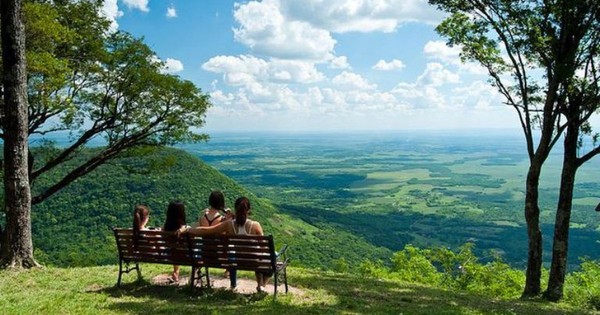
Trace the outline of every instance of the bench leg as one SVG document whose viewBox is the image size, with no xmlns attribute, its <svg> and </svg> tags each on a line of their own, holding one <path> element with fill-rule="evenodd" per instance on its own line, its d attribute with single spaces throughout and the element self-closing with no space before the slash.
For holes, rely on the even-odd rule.
<svg viewBox="0 0 600 315">
<path fill-rule="evenodd" d="M 275 299 L 277 294 L 278 284 L 279 273 L 277 272 L 275 272 L 274 277 L 274 299 Z"/>
<path fill-rule="evenodd" d="M 138 282 L 141 281 L 142 277 L 141 272 L 141 270 L 138 263 L 136 263 L 136 267 L 135 268 L 137 272 L 138 280 Z"/>
<path fill-rule="evenodd" d="M 210 288 L 211 288 L 210 279 L 208 267 L 205 267 L 205 271 L 206 277 L 207 287 Z"/>
<path fill-rule="evenodd" d="M 121 260 L 119 260 L 119 272 L 118 276 L 117 287 L 120 287 L 121 283 L 121 280 L 123 272 L 123 261 Z"/>
<path fill-rule="evenodd" d="M 128 273 L 134 270 L 136 270 L 138 277 L 138 282 L 142 280 L 141 269 L 138 263 L 135 263 L 135 267 L 130 268 L 129 262 L 125 262 L 125 267 L 123 267 L 123 262 L 121 259 L 119 262 L 119 273 L 117 282 L 117 286 L 120 287 L 121 285 L 122 276 L 124 273 Z"/>
<path fill-rule="evenodd" d="M 288 293 L 288 289 L 287 272 L 287 268 L 285 268 L 283 269 L 284 277 L 285 291 L 286 295 Z"/>
<path fill-rule="evenodd" d="M 194 281 L 197 276 L 196 271 L 197 273 L 196 267 L 194 266 L 192 266 L 192 269 L 190 277 L 190 286 L 193 291 L 194 287 Z"/>
</svg>

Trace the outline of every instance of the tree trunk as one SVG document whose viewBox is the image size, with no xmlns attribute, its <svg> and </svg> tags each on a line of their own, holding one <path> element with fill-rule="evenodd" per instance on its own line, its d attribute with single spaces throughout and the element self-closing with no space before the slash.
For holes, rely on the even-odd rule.
<svg viewBox="0 0 600 315">
<path fill-rule="evenodd" d="M 33 258 L 33 252 L 31 226 L 31 197 L 28 176 L 28 114 L 25 57 L 25 35 L 22 17 L 22 0 L 1 0 L 0 5 L 3 70 L 4 100 L 4 185 L 6 220 L 6 229 L 3 242 L 0 265 L 4 267 L 32 267 L 38 265 Z"/>
<path fill-rule="evenodd" d="M 528 171 L 526 183 L 525 214 L 527 225 L 528 241 L 528 263 L 526 273 L 526 281 L 524 290 L 522 294 L 523 298 L 533 297 L 539 295 L 541 291 L 541 278 L 542 256 L 542 236 L 539 223 L 539 214 L 538 195 L 539 181 L 542 163 L 534 159 L 531 163 Z"/>
<path fill-rule="evenodd" d="M 563 290 L 567 267 L 569 229 L 571 213 L 575 177 L 577 169 L 577 145 L 579 133 L 578 126 L 573 126 L 569 125 L 564 142 L 564 149 L 563 166 L 561 175 L 560 190 L 557 208 L 555 223 L 551 266 L 547 291 L 545 292 L 544 297 L 551 301 L 559 301 L 563 296 Z"/>
</svg>

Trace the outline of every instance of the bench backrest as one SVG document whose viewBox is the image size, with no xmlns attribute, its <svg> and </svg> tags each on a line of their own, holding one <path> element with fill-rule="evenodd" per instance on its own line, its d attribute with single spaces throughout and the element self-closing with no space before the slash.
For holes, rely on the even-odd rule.
<svg viewBox="0 0 600 315">
<path fill-rule="evenodd" d="M 185 240 L 176 238 L 173 232 L 169 232 L 154 230 L 141 230 L 136 237 L 131 229 L 116 229 L 114 231 L 120 258 L 124 261 L 145 262 L 165 264 L 192 265 L 193 261 L 190 255 L 188 244 Z"/>
<path fill-rule="evenodd" d="M 265 236 L 258 236 L 254 235 L 250 236 L 243 235 L 225 236 L 189 236 L 190 253 L 193 257 L 195 261 L 199 262 L 201 266 L 225 268 L 232 267 L 239 270 L 245 270 L 269 272 L 274 272 L 276 265 L 276 259 L 273 238 L 271 235 Z"/>
<path fill-rule="evenodd" d="M 165 264 L 194 265 L 201 267 L 236 268 L 234 269 L 268 272 L 273 272 L 276 267 L 276 254 L 272 235 L 264 236 L 248 235 L 222 236 L 192 236 L 182 239 L 176 238 L 173 232 L 169 232 L 153 230 L 141 230 L 135 237 L 132 229 L 123 229 L 115 228 L 114 231 L 120 259 L 127 262 L 144 262 Z"/>
</svg>

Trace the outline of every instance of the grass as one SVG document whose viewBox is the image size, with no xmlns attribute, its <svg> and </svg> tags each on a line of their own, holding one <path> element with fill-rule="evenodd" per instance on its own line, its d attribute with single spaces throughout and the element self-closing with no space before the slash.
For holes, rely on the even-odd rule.
<svg viewBox="0 0 600 315">
<path fill-rule="evenodd" d="M 125 275 L 122 288 L 115 287 L 117 266 L 104 266 L 85 268 L 43 268 L 26 271 L 0 271 L 0 309 L 3 314 L 219 314 L 388 314 L 589 314 L 584 311 L 575 309 L 564 304 L 556 304 L 533 300 L 501 300 L 478 295 L 401 282 L 364 278 L 360 276 L 295 268 L 290 268 L 289 281 L 291 285 L 303 291 L 303 294 L 282 294 L 274 301 L 270 295 L 245 295 L 226 290 L 197 290 L 193 292 L 186 286 L 179 287 L 153 284 L 146 280 L 137 283 L 134 275 Z M 150 279 L 155 276 L 169 271 L 171 267 L 143 264 L 144 279 Z"/>
</svg>

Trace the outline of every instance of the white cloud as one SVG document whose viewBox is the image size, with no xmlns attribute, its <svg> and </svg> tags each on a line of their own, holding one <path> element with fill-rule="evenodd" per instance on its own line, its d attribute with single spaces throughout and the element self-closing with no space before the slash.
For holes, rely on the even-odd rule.
<svg viewBox="0 0 600 315">
<path fill-rule="evenodd" d="M 279 1 L 275 0 L 265 0 L 261 2 L 252 1 L 245 4 L 236 4 L 234 14 L 236 21 L 241 25 L 234 29 L 234 36 L 236 40 L 252 49 L 256 53 L 283 59 L 301 59 L 321 61 L 331 59 L 333 49 L 336 43 L 328 31 L 314 27 L 305 21 L 288 19 L 280 12 Z"/>
<path fill-rule="evenodd" d="M 165 62 L 164 69 L 165 72 L 170 73 L 176 73 L 184 70 L 184 68 L 183 64 L 180 60 L 169 58 L 167 58 Z"/>
<path fill-rule="evenodd" d="M 447 108 L 448 104 L 452 104 L 440 89 L 445 85 L 449 83 L 459 83 L 459 76 L 451 72 L 438 63 L 428 63 L 422 74 L 418 77 L 414 83 L 400 82 L 391 92 L 400 99 L 404 100 L 416 108 Z"/>
<path fill-rule="evenodd" d="M 230 85 L 247 85 L 256 82 L 289 83 L 299 83 L 304 84 L 318 82 L 324 80 L 325 76 L 316 69 L 313 63 L 309 62 L 293 60 L 273 59 L 268 61 L 252 56 L 243 55 L 238 57 L 234 56 L 217 56 L 212 58 L 202 65 L 203 69 L 211 72 L 223 74 L 225 82 Z"/>
<path fill-rule="evenodd" d="M 398 70 L 402 69 L 406 66 L 402 61 L 397 59 L 394 59 L 389 62 L 387 62 L 383 60 L 379 60 L 372 68 L 373 69 L 383 71 L 387 71 Z"/>
<path fill-rule="evenodd" d="M 418 85 L 433 86 L 439 86 L 450 83 L 459 83 L 459 75 L 452 72 L 444 68 L 443 64 L 435 63 L 428 63 L 424 72 L 418 77 L 417 82 Z"/>
<path fill-rule="evenodd" d="M 171 6 L 167 8 L 166 17 L 169 18 L 175 18 L 177 17 L 177 13 L 176 9 L 172 4 Z"/>
<path fill-rule="evenodd" d="M 269 80 L 274 81 L 296 83 L 312 83 L 321 81 L 325 79 L 325 76 L 316 69 L 313 63 L 301 61 L 274 59 L 268 63 L 268 68 Z"/>
<path fill-rule="evenodd" d="M 507 107 L 503 102 L 502 96 L 498 93 L 496 89 L 488 83 L 481 81 L 473 81 L 467 86 L 455 87 L 449 97 L 451 101 L 455 106 L 459 106 L 467 109 L 484 110 L 488 111 L 497 109 L 499 107 Z"/>
<path fill-rule="evenodd" d="M 423 51 L 429 58 L 440 61 L 444 63 L 449 65 L 453 65 L 459 68 L 459 70 L 472 74 L 481 75 L 486 75 L 487 73 L 486 69 L 480 65 L 476 63 L 472 62 L 461 62 L 460 57 L 461 47 L 457 46 L 449 47 L 445 42 L 441 41 L 429 41 L 424 47 Z"/>
<path fill-rule="evenodd" d="M 332 79 L 332 83 L 337 86 L 341 88 L 351 90 L 355 89 L 366 90 L 372 90 L 377 88 L 377 84 L 371 84 L 365 79 L 361 75 L 354 73 L 345 71 Z"/>
<path fill-rule="evenodd" d="M 351 67 L 348 62 L 346 56 L 335 56 L 337 57 L 333 57 L 330 61 L 330 65 L 329 67 L 333 69 L 351 69 Z"/>
<path fill-rule="evenodd" d="M 241 72 L 257 74 L 266 70 L 266 61 L 262 59 L 249 55 L 243 55 L 238 57 L 234 56 L 215 56 L 203 64 L 202 67 L 205 70 L 217 73 L 226 73 Z"/>
<path fill-rule="evenodd" d="M 413 22 L 422 22 L 434 24 L 442 20 L 443 14 L 428 4 L 426 0 L 330 0 L 326 1 L 320 0 L 286 0 L 281 2 L 282 11 L 293 19 L 306 21 L 315 26 L 334 32 L 371 32 L 375 31 L 392 32 L 404 23 Z"/>
<path fill-rule="evenodd" d="M 149 12 L 148 4 L 148 0 L 123 0 L 123 2 L 128 8 L 133 9 L 137 9 L 143 12 Z"/>
<path fill-rule="evenodd" d="M 391 91 L 400 99 L 405 101 L 415 108 L 419 109 L 428 108 L 442 108 L 446 107 L 446 100 L 443 94 L 438 91 L 435 86 L 423 86 L 412 83 L 400 83 Z"/>
<path fill-rule="evenodd" d="M 115 32 L 118 28 L 118 24 L 116 20 L 123 15 L 123 12 L 119 10 L 117 2 L 117 0 L 105 0 L 103 3 L 101 10 L 101 14 L 102 14 L 111 22 L 110 31 Z"/>
<path fill-rule="evenodd" d="M 456 46 L 450 47 L 445 42 L 441 41 L 429 41 L 424 47 L 423 52 L 427 55 L 433 58 L 438 59 L 445 62 L 452 63 L 456 62 L 457 59 L 459 59 L 459 55 L 461 51 L 460 47 Z"/>
</svg>

